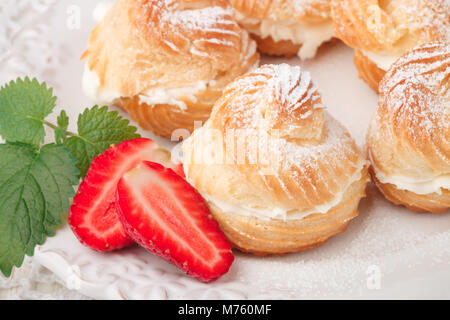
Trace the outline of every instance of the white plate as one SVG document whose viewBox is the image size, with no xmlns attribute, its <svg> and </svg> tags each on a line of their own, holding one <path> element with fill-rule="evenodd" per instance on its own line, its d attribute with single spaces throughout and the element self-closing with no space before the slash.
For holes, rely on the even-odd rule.
<svg viewBox="0 0 450 320">
<path fill-rule="evenodd" d="M 392 205 L 383 199 L 371 184 L 368 189 L 368 197 L 360 204 L 360 216 L 353 221 L 345 233 L 334 237 L 322 247 L 311 251 L 279 257 L 258 257 L 236 252 L 236 260 L 229 273 L 217 282 L 210 284 L 200 283 L 184 275 L 172 266 L 137 247 L 110 254 L 97 253 L 81 246 L 67 227 L 58 230 L 57 234 L 36 250 L 35 259 L 64 279 L 67 285 L 90 297 L 115 299 L 244 298 L 434 298 L 450 298 L 450 217 L 448 213 L 441 215 L 417 214 Z M 91 12 L 97 2 L 88 0 L 77 1 L 75 6 L 71 0 L 2 0 L 0 7 L 0 53 L 0 75 L 2 83 L 20 75 L 35 75 L 55 88 L 59 106 L 65 108 L 73 121 L 80 112 L 91 104 L 83 95 L 80 82 L 83 67 L 79 59 L 86 44 L 90 30 L 94 25 Z M 361 147 L 364 142 L 365 132 L 376 105 L 377 96 L 358 77 L 352 62 L 352 51 L 340 43 L 324 49 L 315 60 L 303 63 L 296 59 L 289 60 L 264 58 L 264 62 L 280 63 L 285 61 L 311 72 L 323 95 L 323 100 L 333 115 L 346 125 Z M 159 143 L 170 146 L 169 142 L 156 138 Z M 144 136 L 153 137 L 150 133 L 141 132 Z"/>
</svg>

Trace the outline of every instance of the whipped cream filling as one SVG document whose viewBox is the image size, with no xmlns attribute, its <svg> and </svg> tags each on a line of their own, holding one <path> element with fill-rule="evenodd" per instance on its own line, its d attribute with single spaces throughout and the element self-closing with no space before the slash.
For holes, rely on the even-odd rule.
<svg viewBox="0 0 450 320">
<path fill-rule="evenodd" d="M 366 51 L 362 50 L 362 52 L 367 58 L 373 62 L 381 69 L 385 71 L 389 70 L 392 65 L 400 58 L 402 54 L 397 53 L 381 52 L 376 52 Z"/>
<path fill-rule="evenodd" d="M 184 110 L 188 109 L 186 103 L 180 99 L 184 98 L 188 98 L 190 101 L 197 102 L 196 94 L 201 91 L 206 90 L 209 85 L 214 85 L 214 81 L 200 81 L 195 82 L 188 86 L 177 88 L 168 88 L 170 89 L 156 87 L 148 90 L 143 94 L 139 95 L 140 101 L 145 103 L 149 105 L 164 104 L 177 105 L 180 109 Z"/>
<path fill-rule="evenodd" d="M 184 111 L 187 107 L 183 99 L 188 99 L 194 102 L 197 102 L 196 94 L 215 84 L 214 80 L 208 81 L 204 81 L 200 80 L 187 86 L 176 88 L 169 88 L 155 87 L 150 89 L 139 95 L 140 101 L 149 105 L 164 104 L 176 105 Z M 105 87 L 101 87 L 99 78 L 95 72 L 91 71 L 86 64 L 85 67 L 82 83 L 83 90 L 88 97 L 95 103 L 100 105 L 109 104 L 122 97 L 126 97 L 126 95 L 113 88 Z"/>
<path fill-rule="evenodd" d="M 235 204 L 228 201 L 220 200 L 205 193 L 199 191 L 200 193 L 206 201 L 225 213 L 242 215 L 245 216 L 251 216 L 266 220 L 270 219 L 287 220 L 300 220 L 313 214 L 325 214 L 340 203 L 343 199 L 344 195 L 354 182 L 359 181 L 362 177 L 363 168 L 367 165 L 367 161 L 361 161 L 357 169 L 353 175 L 348 181 L 346 186 L 330 201 L 307 210 L 289 210 L 276 206 L 265 208 L 241 205 Z M 185 169 L 186 180 L 195 187 L 195 186 L 191 181 Z"/>
<path fill-rule="evenodd" d="M 384 184 L 388 183 L 396 186 L 397 189 L 402 190 L 410 191 L 417 194 L 428 194 L 433 193 L 442 194 L 442 189 L 450 190 L 450 174 L 446 174 L 430 177 L 419 179 L 415 177 L 404 175 L 389 175 L 382 172 L 375 164 L 372 155 L 369 151 L 369 157 L 375 174 L 377 178 L 380 182 Z"/>
<path fill-rule="evenodd" d="M 298 55 L 302 60 L 306 59 L 313 58 L 321 44 L 332 39 L 334 35 L 334 29 L 332 20 L 319 23 L 305 23 L 294 21 L 276 21 L 264 19 L 260 20 L 244 17 L 241 13 L 236 13 L 236 19 L 242 24 L 248 26 L 252 26 L 249 30 L 262 38 L 271 37 L 274 41 L 289 40 L 296 44 L 303 44 L 298 53 Z"/>
<path fill-rule="evenodd" d="M 100 87 L 100 82 L 99 78 L 96 73 L 90 70 L 86 63 L 82 80 L 82 87 L 84 92 L 93 103 L 100 105 L 110 104 L 123 95 L 118 91 L 112 88 L 104 87 Z"/>
<path fill-rule="evenodd" d="M 433 193 L 442 194 L 442 189 L 450 190 L 450 174 L 446 174 L 420 179 L 414 177 L 403 175 L 387 175 L 382 172 L 373 164 L 374 162 L 372 160 L 372 166 L 374 170 L 376 176 L 379 181 L 384 184 L 388 183 L 394 185 L 397 189 L 409 191 L 418 194 L 422 195 L 429 194 Z"/>
</svg>

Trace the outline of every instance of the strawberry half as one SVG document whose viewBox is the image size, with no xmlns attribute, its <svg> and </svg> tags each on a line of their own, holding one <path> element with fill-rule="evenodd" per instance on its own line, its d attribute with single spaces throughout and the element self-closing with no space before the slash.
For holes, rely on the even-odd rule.
<svg viewBox="0 0 450 320">
<path fill-rule="evenodd" d="M 172 263 L 188 274 L 202 281 L 209 282 L 217 279 L 228 271 L 234 259 L 231 249 L 231 245 L 219 228 L 218 223 L 212 218 L 209 208 L 200 194 L 188 183 L 173 171 L 156 163 L 144 161 L 131 171 L 123 176 L 117 186 L 116 201 L 120 218 L 129 236 L 146 249 Z"/>
<path fill-rule="evenodd" d="M 132 239 L 128 237 L 117 215 L 115 201 L 115 195 L 117 184 L 123 175 L 144 160 L 149 160 L 163 163 L 169 166 L 174 166 L 170 161 L 170 153 L 158 146 L 153 140 L 142 138 L 137 138 L 112 147 L 94 159 L 84 179 L 80 185 L 69 211 L 69 223 L 74 233 L 81 243 L 97 251 L 110 251 L 122 248 L 133 243 Z M 183 169 L 177 165 L 178 171 Z"/>
</svg>

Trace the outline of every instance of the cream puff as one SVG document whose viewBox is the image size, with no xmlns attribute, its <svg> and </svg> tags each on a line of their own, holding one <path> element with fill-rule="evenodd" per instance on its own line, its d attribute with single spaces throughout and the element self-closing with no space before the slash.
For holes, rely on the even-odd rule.
<svg viewBox="0 0 450 320">
<path fill-rule="evenodd" d="M 143 129 L 150 130 L 161 136 L 170 137 L 176 129 L 192 130 L 196 121 L 205 121 L 209 116 L 213 104 L 220 96 L 224 87 L 236 77 L 256 67 L 259 62 L 256 44 L 234 19 L 232 9 L 226 0 L 118 0 L 109 9 L 91 34 L 88 47 L 82 58 L 86 60 L 86 68 L 83 80 L 83 87 L 88 96 L 97 103 L 118 105 L 130 114 L 133 120 L 137 121 Z"/>
<path fill-rule="evenodd" d="M 334 20 L 336 36 L 355 50 L 354 60 L 360 76 L 370 87 L 377 91 L 379 83 L 386 72 L 397 59 L 409 50 L 418 45 L 433 41 L 450 41 L 450 2 L 446 0 L 388 0 L 384 1 L 370 0 L 332 0 L 332 15 Z"/>
<path fill-rule="evenodd" d="M 231 4 L 236 12 L 236 18 L 242 26 L 248 30 L 257 42 L 259 51 L 263 53 L 271 55 L 291 57 L 297 55 L 303 59 L 313 58 L 321 45 L 333 38 L 333 24 L 330 11 L 330 0 L 241 0 L 230 0 Z"/>
<path fill-rule="evenodd" d="M 376 184 L 387 199 L 396 204 L 405 206 L 414 211 L 442 212 L 450 208 L 450 44 L 434 42 L 417 47 L 400 58 L 387 73 L 380 84 L 380 98 L 377 110 L 367 134 L 367 145 L 368 155 L 372 163 L 371 174 Z"/>
<path fill-rule="evenodd" d="M 368 163 L 347 130 L 325 111 L 320 95 L 308 72 L 303 72 L 300 68 L 283 65 L 266 65 L 237 79 L 226 87 L 222 96 L 215 104 L 210 118 L 203 127 L 196 130 L 182 145 L 184 169 L 187 179 L 206 199 L 215 218 L 230 241 L 240 250 L 257 254 L 279 254 L 309 249 L 319 246 L 332 236 L 345 230 L 350 221 L 358 215 L 358 205 L 365 192 L 365 188 L 368 181 Z"/>
</svg>

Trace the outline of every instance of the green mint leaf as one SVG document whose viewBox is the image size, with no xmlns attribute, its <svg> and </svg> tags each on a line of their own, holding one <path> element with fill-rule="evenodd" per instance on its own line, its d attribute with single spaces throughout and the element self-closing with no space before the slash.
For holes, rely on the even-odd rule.
<svg viewBox="0 0 450 320">
<path fill-rule="evenodd" d="M 6 141 L 29 143 L 38 146 L 44 142 L 45 133 L 44 124 L 44 119 L 51 113 L 55 106 L 56 99 L 53 95 L 52 89 L 47 88 L 45 83 L 40 84 L 36 79 L 30 80 L 28 77 L 23 80 L 19 77 L 16 81 L 12 81 L 0 89 L 0 134 Z"/>
<path fill-rule="evenodd" d="M 74 187 L 78 182 L 77 178 L 78 172 L 75 165 L 75 161 L 71 156 L 69 151 L 62 145 L 51 144 L 43 146 L 40 150 L 29 144 L 17 143 L 0 144 L 0 270 L 5 276 L 9 277 L 14 266 L 20 267 L 23 262 L 25 254 L 32 257 L 36 245 L 43 244 L 47 236 L 54 236 L 55 226 L 62 224 L 61 215 L 67 212 L 69 207 L 69 200 L 74 194 Z"/>
<path fill-rule="evenodd" d="M 130 126 L 129 121 L 121 117 L 117 111 L 108 111 L 107 107 L 100 108 L 96 106 L 91 109 L 87 109 L 78 117 L 78 136 L 74 136 L 69 138 L 64 141 L 64 145 L 71 151 L 73 156 L 78 160 L 77 165 L 80 172 L 80 177 L 84 177 L 93 159 L 102 153 L 113 144 L 118 144 L 125 140 L 129 140 L 140 137 L 136 132 L 136 127 Z"/>
<path fill-rule="evenodd" d="M 59 144 L 64 142 L 67 131 L 69 124 L 69 119 L 65 111 L 63 109 L 57 119 L 57 126 L 55 129 L 55 142 Z"/>
</svg>

